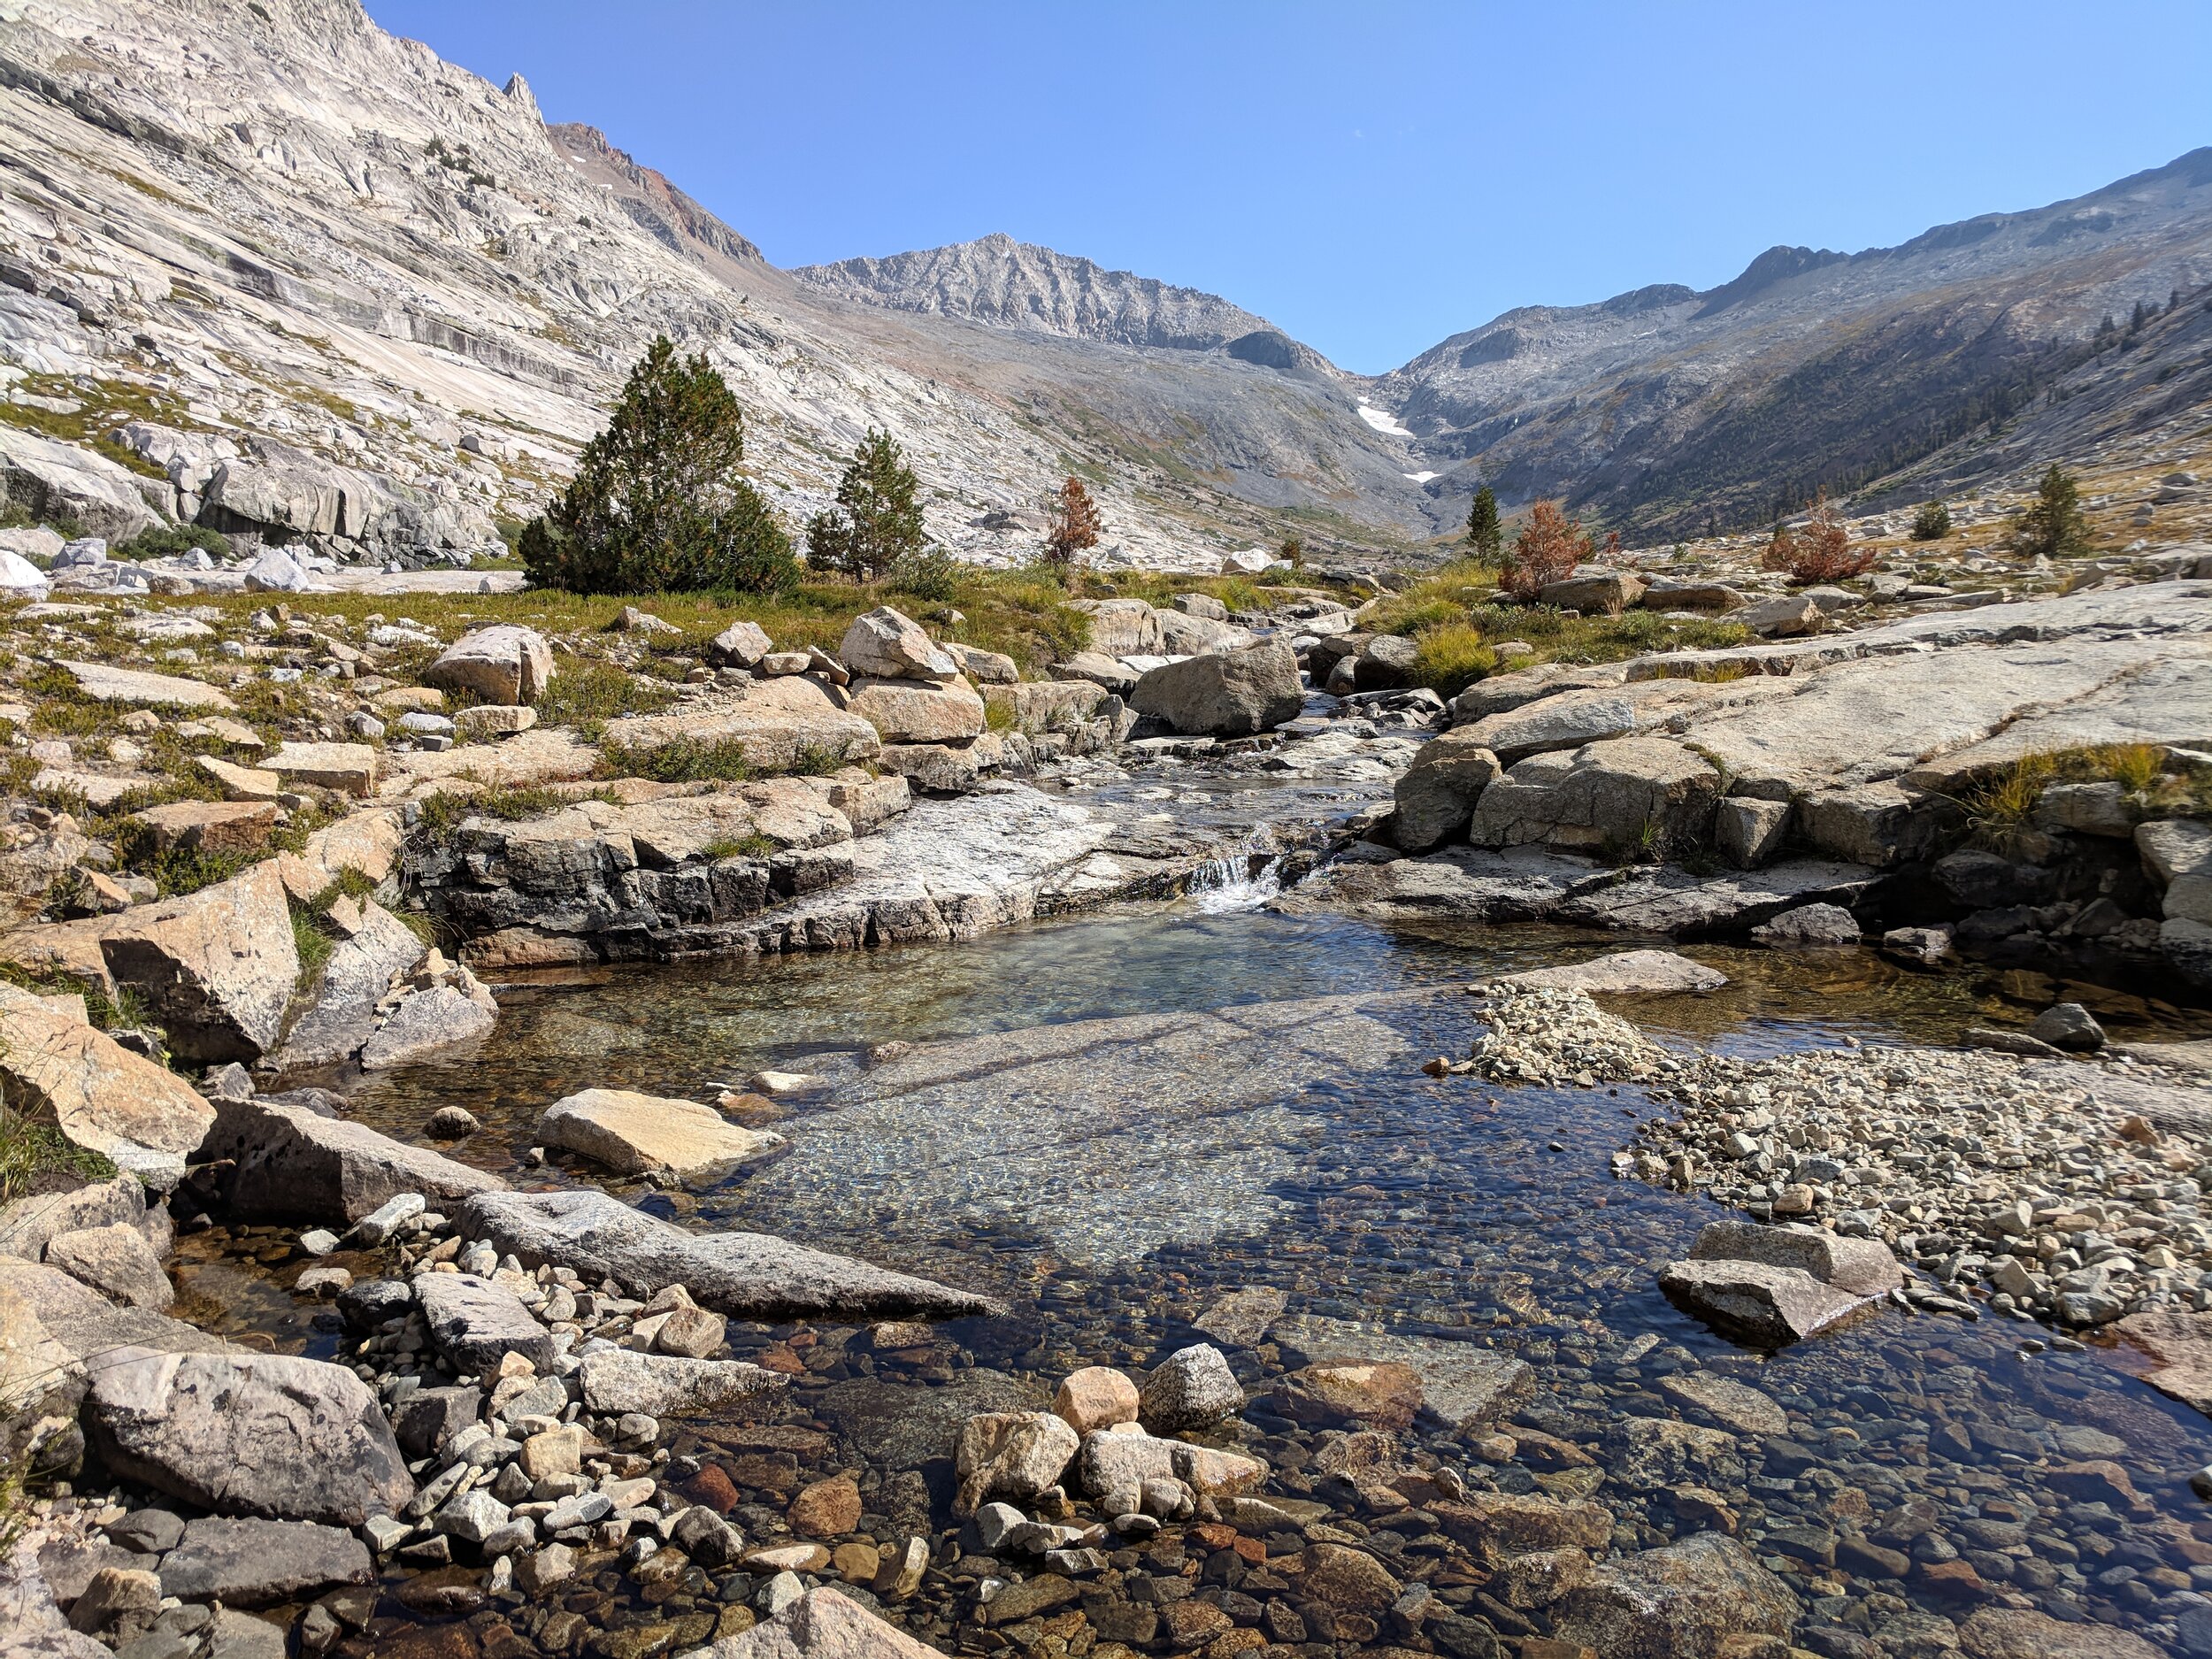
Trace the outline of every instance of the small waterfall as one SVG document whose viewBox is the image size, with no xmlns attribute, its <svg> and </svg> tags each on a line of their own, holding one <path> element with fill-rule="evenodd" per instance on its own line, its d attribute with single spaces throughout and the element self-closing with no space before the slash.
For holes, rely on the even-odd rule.
<svg viewBox="0 0 2212 1659">
<path fill-rule="evenodd" d="M 1192 873 L 1186 891 L 1194 909 L 1204 914 L 1225 914 L 1258 910 L 1280 892 L 1285 853 L 1275 845 L 1272 836 L 1261 836 L 1233 853 L 1208 862 Z"/>
</svg>

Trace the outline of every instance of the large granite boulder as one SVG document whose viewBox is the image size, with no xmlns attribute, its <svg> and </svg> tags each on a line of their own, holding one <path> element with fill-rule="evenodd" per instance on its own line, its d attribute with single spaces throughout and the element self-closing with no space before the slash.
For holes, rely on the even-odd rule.
<svg viewBox="0 0 2212 1659">
<path fill-rule="evenodd" d="M 201 1517 L 186 1523 L 181 1539 L 160 1561 L 160 1585 L 163 1594 L 192 1601 L 219 1600 L 227 1606 L 260 1607 L 306 1599 L 334 1586 L 373 1583 L 374 1574 L 368 1549 L 356 1536 L 337 1527 L 295 1521 Z"/>
<path fill-rule="evenodd" d="M 462 1204 L 457 1220 L 465 1236 L 488 1240 L 531 1266 L 544 1263 L 570 1266 L 588 1279 L 611 1278 L 632 1295 L 649 1297 L 671 1285 L 682 1284 L 701 1306 L 745 1319 L 824 1318 L 855 1322 L 903 1317 L 952 1317 L 1003 1310 L 995 1300 L 758 1233 L 691 1232 L 641 1212 L 600 1191 L 534 1193 L 482 1192 Z"/>
<path fill-rule="evenodd" d="M 448 647 L 424 674 L 424 683 L 449 691 L 468 692 L 487 704 L 518 705 L 534 703 L 555 675 L 551 649 L 537 632 L 517 625 L 501 624 L 472 631 Z"/>
<path fill-rule="evenodd" d="M 191 895 L 128 910 L 104 927 L 99 947 L 114 982 L 137 990 L 165 1032 L 172 1054 L 196 1064 L 252 1063 L 275 1048 L 299 972 L 287 893 L 273 859 Z"/>
<path fill-rule="evenodd" d="M 820 757 L 852 764 L 870 760 L 878 754 L 882 741 L 874 726 L 845 706 L 844 694 L 812 674 L 787 674 L 754 682 L 734 694 L 671 713 L 623 717 L 607 723 L 605 746 L 615 753 L 654 751 L 679 742 L 736 744 L 750 768 L 762 772 L 787 772 Z"/>
<path fill-rule="evenodd" d="M 0 1254 L 37 1262 L 50 1241 L 66 1233 L 122 1225 L 137 1229 L 157 1255 L 165 1254 L 172 1232 L 165 1210 L 149 1213 L 143 1185 L 128 1175 L 88 1184 L 67 1192 L 31 1194 L 0 1207 Z"/>
<path fill-rule="evenodd" d="M 948 652 L 935 644 L 920 626 L 891 606 L 880 606 L 855 618 L 843 637 L 838 654 L 845 668 L 855 676 L 949 683 L 960 676 L 960 667 Z"/>
<path fill-rule="evenodd" d="M 979 1413 L 964 1424 L 955 1449 L 955 1514 L 972 1517 L 985 1502 L 1004 1499 L 1025 1503 L 1057 1483 L 1082 1443 L 1077 1430 L 1054 1412 Z"/>
<path fill-rule="evenodd" d="M 350 934 L 334 949 L 316 986 L 311 1004 L 292 1026 L 279 1059 L 285 1069 L 335 1066 L 357 1054 L 379 1027 L 379 1003 L 389 990 L 394 976 L 413 968 L 423 957 L 427 948 L 403 922 L 372 900 L 359 905 Z"/>
<path fill-rule="evenodd" d="M 986 704 L 972 686 L 956 675 L 942 680 L 855 677 L 849 690 L 851 712 L 872 722 L 886 743 L 930 743 L 963 741 L 981 734 L 986 726 Z"/>
<path fill-rule="evenodd" d="M 214 1109 L 174 1072 L 124 1048 L 60 1003 L 0 984 L 0 1075 L 18 1109 L 51 1118 L 66 1139 L 125 1168 L 151 1175 L 165 1171 L 171 1179 L 182 1172 L 184 1156 L 196 1149 L 214 1121 Z"/>
<path fill-rule="evenodd" d="M 698 1659 L 939 1659 L 938 1652 L 872 1613 L 833 1588 L 824 1586 L 810 1590 L 787 1607 L 740 1635 L 721 1640 L 699 1651 Z"/>
<path fill-rule="evenodd" d="M 1147 602 L 1133 597 L 1076 603 L 1075 608 L 1087 613 L 1090 618 L 1088 648 L 1110 658 L 1161 655 L 1164 649 L 1160 613 Z"/>
<path fill-rule="evenodd" d="M 87 1430 L 111 1470 L 215 1513 L 360 1526 L 371 1515 L 394 1512 L 413 1496 L 414 1487 L 381 1408 L 369 1388 L 349 1369 L 303 1357 L 256 1354 L 165 1353 L 127 1348 L 104 1356 L 94 1371 L 84 1413 Z"/>
<path fill-rule="evenodd" d="M 1636 605 L 1646 593 L 1646 582 L 1632 572 L 1593 568 L 1578 572 L 1563 580 L 1544 584 L 1538 595 L 1540 604 L 1573 610 L 1590 615 L 1619 615 L 1624 609 Z"/>
<path fill-rule="evenodd" d="M 557 1356 L 551 1333 L 509 1288 L 472 1273 L 422 1273 L 413 1281 L 417 1302 L 434 1345 L 457 1373 L 479 1374 L 495 1371 L 506 1354 L 516 1353 L 541 1371 L 550 1368 Z"/>
<path fill-rule="evenodd" d="M 1155 716 L 1184 735 L 1246 736 L 1274 729 L 1299 715 L 1304 703 L 1296 659 L 1286 641 L 1271 638 L 1236 650 L 1199 656 L 1153 668 L 1141 677 L 1130 695 L 1130 703 L 1139 713 Z"/>
<path fill-rule="evenodd" d="M 1692 1245 L 1692 1261 L 1747 1261 L 1807 1271 L 1823 1282 L 1853 1295 L 1881 1295 L 1905 1284 L 1905 1272 L 1888 1247 L 1878 1240 L 1848 1238 L 1825 1229 L 1800 1223 L 1769 1225 L 1732 1217 L 1707 1224 Z"/>
<path fill-rule="evenodd" d="M 784 1387 L 787 1380 L 780 1374 L 748 1362 L 703 1359 L 605 1348 L 585 1356 L 576 1375 L 588 1409 L 606 1416 L 638 1411 L 655 1417 L 706 1416 L 726 1412 L 759 1394 Z"/>
<path fill-rule="evenodd" d="M 1483 792 L 1502 775 L 1498 757 L 1465 730 L 1447 733 L 1424 744 L 1394 787 L 1395 809 L 1390 826 L 1393 839 L 1402 850 L 1420 854 L 1465 834 Z"/>
<path fill-rule="evenodd" d="M 160 1311 L 168 1309 L 174 1294 L 159 1260 L 139 1227 L 122 1222 L 62 1233 L 48 1241 L 43 1260 L 120 1304 Z"/>
<path fill-rule="evenodd" d="M 419 987 L 403 996 L 361 1048 L 360 1062 L 364 1071 L 385 1070 L 404 1064 L 430 1054 L 488 1036 L 496 1025 L 496 1005 L 488 990 L 470 974 L 465 981 Z"/>
<path fill-rule="evenodd" d="M 19 1539 L 7 1556 L 0 1562 L 0 1628 L 7 1632 L 8 1649 L 13 1659 L 110 1659 L 112 1650 L 90 1635 L 75 1631 L 62 1614 L 40 1564 L 36 1540 L 27 1536 Z M 743 1659 L 759 1659 L 758 1654 L 749 1654 Z"/>
<path fill-rule="evenodd" d="M 1722 780 L 1704 758 L 1683 745 L 1653 738 L 1628 737 L 1589 745 L 1572 752 L 1546 752 L 1520 761 L 1482 793 L 1471 826 L 1470 839 L 1477 846 L 1500 848 L 1539 843 L 1653 856 L 1701 845 L 1709 837 Z"/>
<path fill-rule="evenodd" d="M 62 659 L 57 664 L 72 676 L 81 694 L 96 701 L 146 708 L 178 708 L 230 712 L 237 707 L 230 697 L 219 688 L 198 680 L 104 664 Z"/>
<path fill-rule="evenodd" d="M 1830 1286 L 1801 1269 L 1739 1260 L 1675 1262 L 1662 1271 L 1659 1284 L 1671 1299 L 1725 1334 L 1760 1348 L 1781 1348 L 1842 1323 L 1869 1305 L 1870 1298 Z"/>
<path fill-rule="evenodd" d="M 165 488 L 159 480 L 145 480 L 104 455 L 11 425 L 0 426 L 0 503 L 19 507 L 38 519 L 58 521 L 74 519 L 86 534 L 121 542 L 158 525 L 162 518 L 149 504 L 141 485 L 150 483 Z"/>
<path fill-rule="evenodd" d="M 1525 971 L 1503 976 L 1494 983 L 1525 988 L 1573 989 L 1591 995 L 1656 995 L 1711 992 L 1730 982 L 1723 972 L 1671 951 L 1647 949 L 1617 953 L 1581 963 Z"/>
<path fill-rule="evenodd" d="M 219 1102 L 217 1118 L 196 1154 L 200 1162 L 230 1160 L 234 1165 L 222 1179 L 222 1193 L 234 1215 L 241 1220 L 352 1224 L 402 1193 L 419 1193 L 441 1204 L 450 1204 L 472 1194 L 504 1190 L 499 1178 L 380 1133 L 366 1125 L 267 1098 Z"/>
</svg>

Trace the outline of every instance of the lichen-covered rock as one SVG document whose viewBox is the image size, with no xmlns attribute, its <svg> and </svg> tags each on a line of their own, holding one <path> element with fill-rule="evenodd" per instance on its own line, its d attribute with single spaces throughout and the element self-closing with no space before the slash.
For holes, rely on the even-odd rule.
<svg viewBox="0 0 2212 1659">
<path fill-rule="evenodd" d="M 1077 1429 L 1052 1412 L 983 1413 L 964 1424 L 956 1448 L 955 1471 L 958 1485 L 954 1502 L 956 1515 L 972 1516 L 983 1502 L 999 1498 L 1024 1502 L 1057 1483 L 1081 1444 Z"/>
<path fill-rule="evenodd" d="M 378 1400 L 351 1370 L 294 1356 L 157 1352 L 125 1348 L 104 1356 L 93 1376 L 85 1411 L 86 1428 L 110 1467 L 118 1473 L 215 1512 L 357 1526 L 372 1515 L 396 1510 L 415 1491 Z"/>
<path fill-rule="evenodd" d="M 1211 1425 L 1242 1409 L 1245 1394 L 1220 1350 L 1207 1344 L 1195 1344 L 1175 1352 L 1151 1372 L 1140 1391 L 1140 1418 L 1148 1430 L 1158 1435 Z"/>
</svg>

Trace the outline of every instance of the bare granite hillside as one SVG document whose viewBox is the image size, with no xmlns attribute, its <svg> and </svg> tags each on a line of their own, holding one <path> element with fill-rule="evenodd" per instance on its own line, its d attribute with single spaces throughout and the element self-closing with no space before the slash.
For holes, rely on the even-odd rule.
<svg viewBox="0 0 2212 1659">
<path fill-rule="evenodd" d="M 1647 537 L 1755 519 L 1825 485 L 1843 494 L 2016 414 L 2023 419 L 2101 379 L 2084 373 L 2103 319 L 2126 325 L 2139 303 L 2160 308 L 2212 282 L 2212 150 L 2201 150 L 2075 200 L 1936 227 L 1900 246 L 1848 255 L 1801 248 L 1770 249 L 1730 283 L 1701 293 L 1675 284 L 1645 288 L 1591 306 L 1520 308 L 1440 343 L 1379 381 L 1376 398 L 1414 433 L 1413 450 L 1441 475 L 1431 488 L 1463 495 L 1485 480 L 1511 501 L 1559 494 Z M 2212 399 L 2212 369 L 2191 335 L 2142 378 L 2164 390 L 2128 397 L 2120 425 L 2160 419 Z M 2036 425 L 2025 450 L 2065 455 L 2067 422 Z"/>
</svg>

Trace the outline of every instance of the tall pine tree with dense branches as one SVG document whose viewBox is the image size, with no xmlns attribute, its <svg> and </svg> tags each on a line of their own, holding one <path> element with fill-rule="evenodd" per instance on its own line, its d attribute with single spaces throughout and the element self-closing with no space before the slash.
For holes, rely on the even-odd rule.
<svg viewBox="0 0 2212 1659">
<path fill-rule="evenodd" d="M 2010 541 L 2016 551 L 2048 557 L 2086 551 L 2089 546 L 2088 521 L 2080 506 L 2078 481 L 2054 463 L 2040 481 L 2038 500 L 2023 513 L 2014 526 Z"/>
<path fill-rule="evenodd" d="M 807 527 L 807 563 L 814 568 L 868 580 L 881 578 L 901 561 L 920 554 L 926 541 L 915 474 L 905 465 L 902 449 L 890 434 L 870 427 L 840 480 L 835 508 L 811 518 Z"/>
<path fill-rule="evenodd" d="M 723 590 L 768 592 L 787 588 L 798 574 L 789 541 L 762 495 L 742 474 L 743 418 L 735 397 L 703 353 L 680 359 L 671 341 L 657 337 L 631 373 L 606 427 L 586 446 L 569 487 L 523 532 L 520 547 L 529 585 L 589 594 Z"/>
<path fill-rule="evenodd" d="M 1502 542 L 1502 525 L 1497 500 L 1494 490 L 1486 484 L 1476 492 L 1471 503 L 1465 537 L 1476 556 L 1491 563 L 1497 559 Z"/>
</svg>

